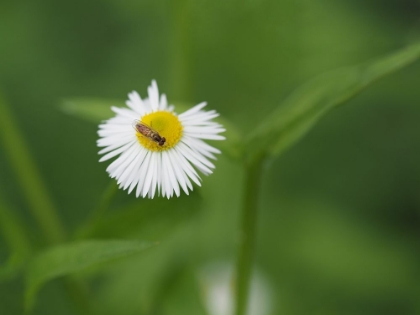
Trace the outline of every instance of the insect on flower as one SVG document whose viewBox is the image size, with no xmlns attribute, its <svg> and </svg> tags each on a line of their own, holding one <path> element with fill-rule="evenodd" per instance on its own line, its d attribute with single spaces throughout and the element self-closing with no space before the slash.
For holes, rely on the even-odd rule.
<svg viewBox="0 0 420 315">
<path fill-rule="evenodd" d="M 147 138 L 159 144 L 159 146 L 163 146 L 164 145 L 166 141 L 165 137 L 161 137 L 158 132 L 148 125 L 138 120 L 134 120 L 133 125 L 133 126 L 137 132 L 138 132 Z"/>
<path fill-rule="evenodd" d="M 115 112 L 115 116 L 105 121 L 99 125 L 97 145 L 102 149 L 98 152 L 102 155 L 100 162 L 115 158 L 106 169 L 111 178 L 115 178 L 120 188 L 126 190 L 130 193 L 134 191 L 136 196 L 153 198 L 157 195 L 169 198 L 175 196 L 179 197 L 182 190 L 188 195 L 193 189 L 193 183 L 201 187 L 201 179 L 198 172 L 208 175 L 212 173 L 215 166 L 209 159 L 216 159 L 215 155 L 222 152 L 204 140 L 224 140 L 225 136 L 219 135 L 226 129 L 220 124 L 212 120 L 219 115 L 215 110 L 202 110 L 207 105 L 204 101 L 178 115 L 175 111 L 175 106 L 168 103 L 166 96 L 159 93 L 157 83 L 153 80 L 148 89 L 148 97 L 143 98 L 135 91 L 128 94 L 127 107 L 120 108 L 116 107 L 110 107 Z"/>
</svg>

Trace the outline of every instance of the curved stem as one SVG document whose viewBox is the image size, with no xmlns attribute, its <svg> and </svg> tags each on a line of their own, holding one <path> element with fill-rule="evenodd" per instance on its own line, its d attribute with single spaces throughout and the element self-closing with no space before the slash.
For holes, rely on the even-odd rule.
<svg viewBox="0 0 420 315">
<path fill-rule="evenodd" d="M 257 219 L 257 212 L 259 189 L 259 185 L 261 173 L 262 158 L 258 158 L 248 165 L 247 164 L 246 170 L 245 189 L 243 199 L 241 224 L 239 244 L 239 250 L 236 271 L 235 311 L 235 315 L 245 315 L 248 305 L 248 300 L 250 285 L 252 266 L 254 253 Z"/>
</svg>

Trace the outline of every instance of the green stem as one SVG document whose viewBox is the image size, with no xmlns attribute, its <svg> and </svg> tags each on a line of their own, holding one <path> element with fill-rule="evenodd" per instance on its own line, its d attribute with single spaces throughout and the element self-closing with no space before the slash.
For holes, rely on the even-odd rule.
<svg viewBox="0 0 420 315">
<path fill-rule="evenodd" d="M 18 125 L 1 94 L 0 95 L 0 139 L 9 158 L 13 170 L 22 189 L 33 215 L 40 226 L 48 243 L 52 244 L 56 244 L 65 240 L 65 231 L 57 213 L 51 198 L 39 172 L 33 160 Z M 80 309 L 87 309 L 89 300 L 84 291 L 81 282 L 72 280 L 69 276 L 64 279 L 67 290 Z"/>
<path fill-rule="evenodd" d="M 114 180 L 111 181 L 105 190 L 97 207 L 95 208 L 90 217 L 82 227 L 76 233 L 75 238 L 79 239 L 87 237 L 97 221 L 102 217 L 109 207 L 116 194 L 118 191 L 118 186 Z"/>
<path fill-rule="evenodd" d="M 109 207 L 116 194 L 118 191 L 118 186 L 115 180 L 111 180 L 109 184 L 106 188 L 99 203 L 97 208 L 94 211 L 92 215 L 92 220 L 96 220 L 104 215 L 104 214 Z"/>
<path fill-rule="evenodd" d="M 27 255 L 30 251 L 31 243 L 25 231 L 25 226 L 16 212 L 15 209 L 11 208 L 5 201 L 5 200 L 0 192 L 0 230 L 4 237 L 5 242 L 7 243 L 11 251 L 16 254 L 21 255 Z"/>
<path fill-rule="evenodd" d="M 7 153 L 13 170 L 20 184 L 27 201 L 34 216 L 43 231 L 48 242 L 52 244 L 62 242 L 65 238 L 64 228 L 57 214 L 54 206 L 39 172 L 32 158 L 19 128 L 19 124 L 16 122 L 5 101 L 0 94 L 0 138 Z"/>
<path fill-rule="evenodd" d="M 67 293 L 74 304 L 75 310 L 77 310 L 79 314 L 84 315 L 91 314 L 91 306 L 89 294 L 89 289 L 87 283 L 75 277 L 68 276 L 63 278 L 64 287 Z"/>
<path fill-rule="evenodd" d="M 251 276 L 254 252 L 257 220 L 257 215 L 259 188 L 261 173 L 262 158 L 258 158 L 248 165 L 247 164 L 246 170 L 245 189 L 243 197 L 242 213 L 240 234 L 238 259 L 236 269 L 235 314 L 238 315 L 245 315 L 247 310 Z"/>
<path fill-rule="evenodd" d="M 172 13 L 172 33 L 170 46 L 171 46 L 170 54 L 171 62 L 169 73 L 173 92 L 171 92 L 173 99 L 182 100 L 191 100 L 191 71 L 190 67 L 191 59 L 191 47 L 190 43 L 191 33 L 191 0 L 182 0 L 171 3 L 169 7 Z"/>
<path fill-rule="evenodd" d="M 16 212 L 15 209 L 11 208 L 5 201 L 1 193 L 0 194 L 0 231 L 4 238 L 5 242 L 8 246 L 11 253 L 9 258 L 7 264 L 0 266 L 0 282 L 12 278 L 17 275 L 28 259 L 31 249 L 31 243 L 27 234 L 25 231 L 25 226 Z"/>
</svg>

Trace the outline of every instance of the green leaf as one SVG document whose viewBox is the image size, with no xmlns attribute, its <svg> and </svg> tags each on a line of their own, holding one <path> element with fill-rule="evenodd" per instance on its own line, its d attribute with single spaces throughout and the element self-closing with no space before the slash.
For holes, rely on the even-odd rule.
<svg viewBox="0 0 420 315">
<path fill-rule="evenodd" d="M 60 245 L 47 250 L 41 253 L 32 260 L 28 266 L 26 282 L 27 286 L 25 296 L 26 307 L 31 308 L 36 294 L 40 287 L 46 282 L 55 278 L 75 273 L 96 265 L 104 263 L 120 258 L 139 253 L 157 244 L 144 241 L 116 240 L 96 241 L 90 240 Z"/>
<path fill-rule="evenodd" d="M 122 101 L 113 101 L 104 99 L 90 98 L 75 98 L 77 99 L 65 100 L 60 108 L 68 114 L 96 124 L 98 124 L 102 121 L 110 118 L 116 115 L 111 111 L 111 106 L 123 107 L 125 106 Z M 222 152 L 232 159 L 237 160 L 242 156 L 243 146 L 240 140 L 240 133 L 232 123 L 223 117 L 219 117 L 214 120 L 226 127 L 226 132 L 222 134 L 227 138 L 223 141 L 213 141 L 214 146 L 222 150 Z M 181 113 L 191 108 L 194 104 L 183 102 L 175 102 L 176 110 L 177 113 Z"/>
<path fill-rule="evenodd" d="M 319 120 L 326 113 L 337 106 L 349 100 L 371 84 L 386 75 L 390 74 L 415 61 L 420 57 L 420 44 L 417 44 L 380 59 L 361 65 L 338 70 L 318 77 L 299 88 L 286 99 L 265 121 L 261 123 L 247 139 L 246 147 L 248 154 L 247 158 L 251 160 L 260 155 L 277 156 L 304 136 Z"/>
<path fill-rule="evenodd" d="M 120 100 L 119 101 L 94 98 L 76 98 L 69 100 L 64 100 L 61 106 L 62 111 L 68 114 L 85 120 L 92 123 L 99 124 L 101 121 L 109 119 L 115 115 L 111 110 L 111 106 L 124 107 L 124 102 Z"/>
</svg>

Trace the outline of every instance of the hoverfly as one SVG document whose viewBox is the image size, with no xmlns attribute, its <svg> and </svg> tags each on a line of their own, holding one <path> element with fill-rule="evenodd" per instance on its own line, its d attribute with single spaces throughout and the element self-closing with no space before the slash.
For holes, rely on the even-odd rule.
<svg viewBox="0 0 420 315">
<path fill-rule="evenodd" d="M 164 145 L 166 140 L 165 137 L 161 137 L 158 132 L 148 125 L 138 120 L 134 120 L 133 125 L 133 126 L 137 132 L 138 132 L 147 138 L 159 144 L 159 146 L 163 146 Z"/>
</svg>

